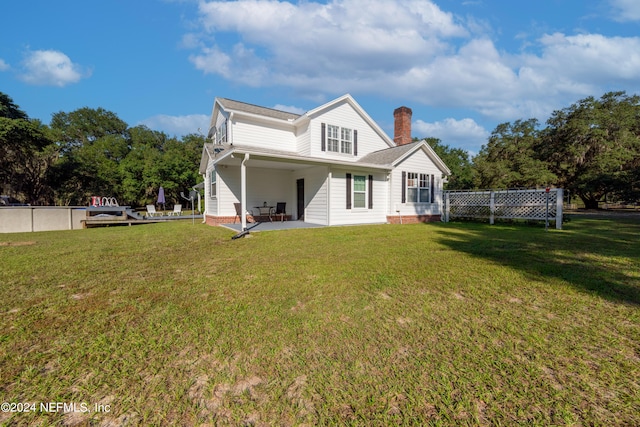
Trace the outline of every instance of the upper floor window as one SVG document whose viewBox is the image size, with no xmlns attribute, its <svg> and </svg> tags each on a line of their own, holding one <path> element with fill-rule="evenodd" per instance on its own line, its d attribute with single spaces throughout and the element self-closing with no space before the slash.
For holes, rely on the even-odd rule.
<svg viewBox="0 0 640 427">
<path fill-rule="evenodd" d="M 327 151 L 349 154 L 353 154 L 353 140 L 354 130 L 347 128 L 343 128 L 333 125 L 327 125 L 326 138 L 326 147 Z"/>
<path fill-rule="evenodd" d="M 216 130 L 216 143 L 219 144 L 226 143 L 227 141 L 227 122 L 225 119 Z"/>
<path fill-rule="evenodd" d="M 352 152 L 352 130 L 347 128 L 341 128 L 341 143 L 340 147 L 341 153 L 351 154 Z"/>
<path fill-rule="evenodd" d="M 338 152 L 339 148 L 339 140 L 338 136 L 339 130 L 339 126 L 329 125 L 327 127 L 327 150 L 329 151 Z"/>
</svg>

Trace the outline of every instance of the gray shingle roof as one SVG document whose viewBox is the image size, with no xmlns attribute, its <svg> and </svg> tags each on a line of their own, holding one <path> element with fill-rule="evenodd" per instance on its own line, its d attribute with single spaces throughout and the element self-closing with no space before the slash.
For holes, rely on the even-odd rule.
<svg viewBox="0 0 640 427">
<path fill-rule="evenodd" d="M 366 163 L 384 165 L 391 165 L 400 158 L 415 147 L 416 145 L 421 143 L 422 141 L 412 143 L 403 145 L 389 148 L 370 153 L 361 158 L 358 162 Z"/>
<path fill-rule="evenodd" d="M 248 113 L 263 116 L 284 120 L 296 120 L 301 115 L 273 109 L 224 98 L 218 98 L 219 101 L 225 109 Z"/>
</svg>

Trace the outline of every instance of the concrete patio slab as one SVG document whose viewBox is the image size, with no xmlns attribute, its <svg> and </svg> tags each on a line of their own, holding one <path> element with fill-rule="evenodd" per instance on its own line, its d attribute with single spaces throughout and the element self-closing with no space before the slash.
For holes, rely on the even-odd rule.
<svg viewBox="0 0 640 427">
<path fill-rule="evenodd" d="M 271 222 L 247 223 L 247 228 L 250 232 L 269 231 L 280 230 L 325 227 L 324 225 L 313 224 L 302 221 L 275 221 Z M 220 224 L 223 226 L 238 232 L 241 232 L 241 223 L 235 223 L 233 224 Z"/>
</svg>

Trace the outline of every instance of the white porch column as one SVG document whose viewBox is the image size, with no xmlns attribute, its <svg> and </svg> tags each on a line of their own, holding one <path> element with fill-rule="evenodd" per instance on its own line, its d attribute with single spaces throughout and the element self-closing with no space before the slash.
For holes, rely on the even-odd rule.
<svg viewBox="0 0 640 427">
<path fill-rule="evenodd" d="M 493 225 L 494 223 L 495 203 L 495 193 L 492 189 L 490 192 L 490 199 L 489 203 L 490 213 L 490 224 Z"/>
<path fill-rule="evenodd" d="M 241 164 L 241 202 L 240 200 L 241 206 L 241 226 L 243 231 L 247 230 L 246 229 L 246 214 L 247 210 L 246 189 L 246 163 L 249 159 L 250 155 L 246 152 L 244 158 Z"/>
<path fill-rule="evenodd" d="M 557 196 L 556 197 L 556 229 L 562 229 L 563 211 L 563 189 L 559 188 L 556 191 Z"/>
<path fill-rule="evenodd" d="M 332 225 L 331 204 L 331 189 L 332 173 L 331 168 L 327 167 L 328 171 L 327 176 L 327 196 L 328 194 L 326 207 L 327 207 L 326 211 L 327 225 Z"/>
<path fill-rule="evenodd" d="M 444 192 L 445 196 L 445 201 L 444 199 L 445 207 L 445 211 L 444 215 L 445 219 L 445 222 L 448 223 L 450 218 L 450 193 L 447 191 Z"/>
</svg>

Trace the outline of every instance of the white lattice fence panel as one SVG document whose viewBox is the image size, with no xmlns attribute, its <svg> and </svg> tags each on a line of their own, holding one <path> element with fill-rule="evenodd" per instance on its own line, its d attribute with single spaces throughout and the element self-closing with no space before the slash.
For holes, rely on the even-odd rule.
<svg viewBox="0 0 640 427">
<path fill-rule="evenodd" d="M 459 193 L 450 193 L 449 206 L 452 217 L 465 218 L 488 218 L 490 214 L 490 198 L 491 192 L 461 192 Z"/>
<path fill-rule="evenodd" d="M 494 214 L 495 218 L 513 219 L 522 219 L 545 220 L 547 216 L 547 196 L 550 201 L 548 215 L 551 219 L 556 217 L 556 204 L 557 190 L 551 191 L 547 194 L 544 190 L 520 190 L 518 191 L 496 191 L 494 194 Z"/>
<path fill-rule="evenodd" d="M 562 189 L 553 189 L 548 192 L 541 190 L 512 190 L 465 192 L 445 192 L 445 220 L 452 218 L 474 218 L 485 219 L 489 218 L 491 222 L 495 219 L 555 220 L 558 227 L 562 220 Z"/>
</svg>

